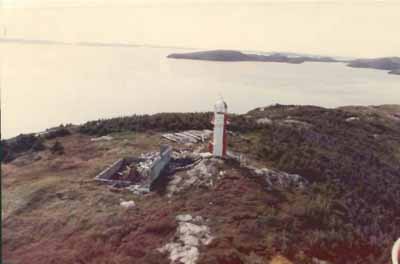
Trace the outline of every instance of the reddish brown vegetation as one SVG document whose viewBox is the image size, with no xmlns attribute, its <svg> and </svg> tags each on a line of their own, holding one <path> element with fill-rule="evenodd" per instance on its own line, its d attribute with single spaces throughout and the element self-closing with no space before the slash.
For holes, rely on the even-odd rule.
<svg viewBox="0 0 400 264">
<path fill-rule="evenodd" d="M 16 264 L 85 263 L 169 263 L 168 257 L 156 250 L 173 239 L 177 226 L 175 216 L 182 213 L 203 217 L 214 239 L 209 245 L 200 247 L 200 263 L 290 263 L 282 255 L 296 263 L 312 263 L 312 257 L 339 263 L 388 263 L 389 247 L 396 222 L 389 226 L 388 221 L 399 217 L 399 211 L 393 210 L 392 200 L 399 196 L 399 192 L 385 193 L 381 189 L 388 187 L 387 179 L 397 180 L 400 156 L 399 123 L 395 116 L 389 117 L 367 113 L 359 116 L 363 122 L 347 123 L 346 119 L 354 114 L 352 109 L 341 111 L 310 107 L 303 108 L 276 106 L 263 111 L 252 111 L 248 117 L 240 116 L 232 126 L 237 131 L 251 131 L 230 139 L 230 147 L 245 153 L 261 166 L 265 165 L 305 175 L 311 183 L 305 190 L 293 189 L 279 189 L 267 190 L 263 179 L 255 176 L 232 161 L 227 161 L 218 167 L 226 173 L 212 187 L 202 186 L 188 188 L 169 198 L 165 195 L 165 185 L 169 179 L 163 179 L 152 194 L 138 196 L 126 191 L 111 191 L 105 186 L 93 181 L 93 177 L 107 165 L 119 158 L 159 149 L 160 136 L 155 132 L 144 134 L 133 132 L 114 135 L 116 140 L 104 142 L 91 142 L 89 136 L 75 134 L 45 141 L 46 147 L 52 146 L 58 139 L 64 148 L 64 155 L 54 155 L 47 149 L 39 152 L 40 159 L 24 155 L 3 166 L 3 260 Z M 100 134 L 116 131 L 141 131 L 149 128 L 159 130 L 157 121 L 165 117 L 165 121 L 172 130 L 189 127 L 195 114 L 179 118 L 177 114 L 155 115 L 151 118 L 137 117 L 87 123 L 81 131 L 94 135 L 101 127 Z M 265 117 L 266 113 L 274 121 L 273 125 L 258 126 L 250 121 Z M 119 205 L 120 200 L 135 200 L 136 206 L 127 210 Z M 202 117 L 196 127 L 208 126 L 208 114 L 198 114 Z M 371 243 L 371 237 L 378 234 L 383 243 Z M 301 123 L 284 123 L 289 115 Z"/>
</svg>

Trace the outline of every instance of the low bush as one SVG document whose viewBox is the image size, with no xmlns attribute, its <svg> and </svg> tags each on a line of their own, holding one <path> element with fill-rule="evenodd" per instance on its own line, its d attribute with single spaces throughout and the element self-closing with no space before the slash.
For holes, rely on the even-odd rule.
<svg viewBox="0 0 400 264">
<path fill-rule="evenodd" d="M 62 144 L 58 141 L 56 141 L 52 146 L 50 149 L 50 150 L 53 154 L 57 154 L 60 155 L 64 154 L 64 148 Z"/>
<path fill-rule="evenodd" d="M 22 134 L 16 137 L 6 140 L 1 140 L 1 161 L 6 163 L 10 162 L 16 158 L 21 154 L 27 151 L 40 151 L 45 149 L 42 140 L 37 137 L 33 134 Z"/>
<path fill-rule="evenodd" d="M 79 127 L 79 132 L 86 134 L 100 136 L 116 132 L 131 131 L 143 132 L 148 131 L 171 131 L 194 130 L 212 129 L 211 121 L 213 113 L 209 112 L 202 112 L 200 113 L 162 113 L 151 115 L 136 115 L 125 117 L 114 118 L 88 122 Z M 262 127 L 252 120 L 240 115 L 235 115 L 233 114 L 229 116 L 230 123 L 228 127 L 230 131 L 244 132 L 253 130 Z"/>
</svg>

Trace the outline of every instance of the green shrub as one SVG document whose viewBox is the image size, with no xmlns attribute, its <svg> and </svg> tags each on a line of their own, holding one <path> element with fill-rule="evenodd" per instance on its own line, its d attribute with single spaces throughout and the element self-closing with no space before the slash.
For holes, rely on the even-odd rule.
<svg viewBox="0 0 400 264">
<path fill-rule="evenodd" d="M 64 154 L 64 148 L 62 144 L 58 141 L 56 141 L 52 146 L 50 149 L 50 150 L 53 154 L 57 154 L 60 155 Z"/>
</svg>

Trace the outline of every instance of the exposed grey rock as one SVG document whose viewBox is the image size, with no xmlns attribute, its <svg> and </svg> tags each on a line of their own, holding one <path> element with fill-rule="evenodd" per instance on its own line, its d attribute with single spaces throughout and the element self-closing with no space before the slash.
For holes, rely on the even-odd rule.
<svg viewBox="0 0 400 264">
<path fill-rule="evenodd" d="M 359 117 L 351 116 L 353 117 L 346 118 L 345 121 L 347 122 L 356 121 L 360 119 Z"/>
<path fill-rule="evenodd" d="M 266 117 L 258 119 L 256 121 L 257 124 L 271 124 L 272 122 L 272 120 Z"/>
<path fill-rule="evenodd" d="M 195 264 L 200 256 L 199 247 L 207 245 L 214 239 L 211 235 L 210 230 L 207 226 L 202 224 L 203 220 L 201 217 L 196 217 L 194 218 L 190 215 L 178 215 L 176 218 L 178 222 L 178 227 L 175 236 L 171 242 L 158 249 L 162 253 L 168 252 L 170 261 L 171 264 L 177 263 L 190 264 Z"/>
<path fill-rule="evenodd" d="M 102 137 L 91 138 L 90 140 L 94 142 L 101 141 L 108 141 L 113 140 L 113 137 L 109 136 L 100 136 Z"/>
<path fill-rule="evenodd" d="M 304 188 L 308 181 L 301 176 L 297 174 L 290 174 L 285 172 L 267 168 L 257 168 L 249 166 L 247 167 L 250 169 L 257 175 L 264 177 L 269 188 L 277 187 L 281 187 L 288 188 L 286 187 Z"/>
</svg>

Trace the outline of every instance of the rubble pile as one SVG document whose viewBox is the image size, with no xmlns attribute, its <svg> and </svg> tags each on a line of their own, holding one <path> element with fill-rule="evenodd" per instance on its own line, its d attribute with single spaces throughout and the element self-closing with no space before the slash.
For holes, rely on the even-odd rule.
<svg viewBox="0 0 400 264">
<path fill-rule="evenodd" d="M 200 162 L 202 158 L 199 154 L 188 151 L 174 151 L 171 156 L 171 160 L 168 166 L 168 169 L 169 175 L 178 171 L 187 170 L 193 167 Z"/>
<path fill-rule="evenodd" d="M 160 175 L 173 175 L 172 186 L 176 181 L 181 182 L 180 178 L 174 176 L 177 172 L 194 169 L 206 157 L 200 153 L 196 153 L 189 151 L 172 151 L 172 148 L 167 146 L 162 146 L 160 152 L 150 152 L 141 154 L 138 158 L 131 157 L 118 160 L 111 165 L 106 169 L 97 175 L 95 179 L 110 184 L 114 188 L 125 188 L 139 195 L 144 194 L 149 192 L 152 185 L 158 177 Z M 189 175 L 191 179 L 189 182 L 195 180 L 193 173 Z M 203 174 L 206 175 L 206 170 L 203 168 Z"/>
<path fill-rule="evenodd" d="M 169 140 L 177 143 L 190 144 L 202 142 L 204 142 L 209 139 L 212 134 L 212 130 L 187 130 L 189 131 L 184 131 L 177 133 L 171 133 L 163 134 L 162 137 Z"/>
<path fill-rule="evenodd" d="M 210 158 L 212 159 L 201 158 L 200 161 L 188 170 L 183 173 L 179 173 L 173 174 L 171 179 L 168 184 L 167 189 L 167 195 L 170 196 L 179 192 L 192 186 L 206 186 L 210 187 L 214 185 L 214 181 L 215 181 L 219 174 L 218 164 L 224 161 L 217 159 Z"/>
<path fill-rule="evenodd" d="M 148 174 L 152 165 L 157 158 L 159 157 L 159 153 L 155 152 L 149 152 L 147 153 L 142 153 L 139 158 L 140 161 L 139 162 L 136 166 L 139 173 L 145 177 L 149 176 Z"/>
<path fill-rule="evenodd" d="M 189 170 L 197 165 L 203 159 L 200 155 L 187 151 L 174 151 L 171 155 L 171 159 L 165 169 L 163 173 L 165 175 L 173 175 L 172 183 L 177 178 L 181 177 L 175 177 L 177 172 Z M 145 161 L 139 163 L 138 167 L 141 174 L 146 176 L 143 177 L 145 178 L 149 176 L 145 173 L 150 170 L 149 169 L 155 157 L 152 153 L 142 154 L 141 158 Z M 150 190 L 150 186 L 145 184 L 135 184 L 127 187 L 127 189 L 138 195 L 148 193 Z"/>
<path fill-rule="evenodd" d="M 133 192 L 133 193 L 141 195 L 149 192 L 153 180 L 151 175 L 152 171 L 151 170 L 154 163 L 160 157 L 160 153 L 155 152 L 142 153 L 139 158 L 135 159 L 133 163 L 132 163 L 123 170 L 116 173 L 122 176 L 127 175 L 127 180 L 131 182 L 127 186 L 123 186 L 127 189 Z"/>
<path fill-rule="evenodd" d="M 158 249 L 161 253 L 169 252 L 170 264 L 178 263 L 189 264 L 195 264 L 199 257 L 199 247 L 203 245 L 208 245 L 213 239 L 208 226 L 202 224 L 205 222 L 201 216 L 192 217 L 191 215 L 187 214 L 185 215 L 179 215 L 175 218 L 178 222 L 178 226 L 177 231 L 174 237 L 172 242 L 168 243 L 162 247 Z"/>
<path fill-rule="evenodd" d="M 218 175 L 219 169 L 218 171 L 217 165 L 218 163 L 222 163 L 222 161 L 217 159 L 204 159 L 196 166 L 192 169 L 187 172 L 187 173 L 191 178 L 195 178 L 201 183 L 207 183 L 209 182 L 211 186 L 212 184 L 212 176 L 214 175 Z"/>
<path fill-rule="evenodd" d="M 110 180 L 123 181 L 134 183 L 140 181 L 142 177 L 138 170 L 138 167 L 133 163 L 129 163 L 124 160 L 124 162 L 119 170 L 109 178 Z"/>
<path fill-rule="evenodd" d="M 130 186 L 137 186 L 149 188 L 151 184 L 152 179 L 150 176 L 152 167 L 154 163 L 160 156 L 160 154 L 156 152 L 143 153 L 139 158 L 133 157 L 128 157 L 118 160 L 112 164 L 107 168 L 98 174 L 95 179 L 109 184 L 113 187 L 119 188 L 126 187 L 133 188 Z M 142 188 L 137 187 L 142 191 Z"/>
</svg>

